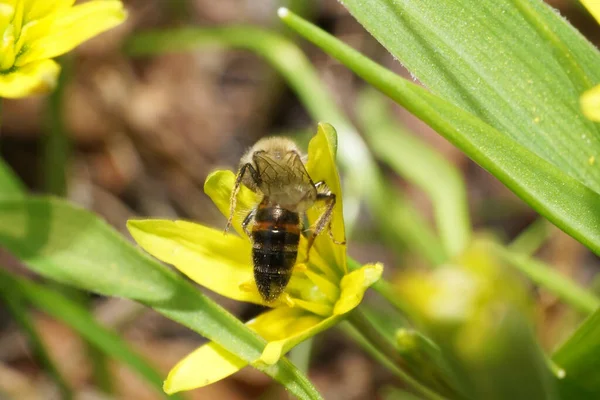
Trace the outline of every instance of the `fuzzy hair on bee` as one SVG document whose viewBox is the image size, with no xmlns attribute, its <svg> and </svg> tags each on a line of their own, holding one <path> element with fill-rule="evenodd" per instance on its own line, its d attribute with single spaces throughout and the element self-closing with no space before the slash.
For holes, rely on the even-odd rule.
<svg viewBox="0 0 600 400">
<path fill-rule="evenodd" d="M 259 204 L 246 215 L 242 224 L 245 232 L 252 240 L 252 254 L 255 280 L 259 293 L 267 303 L 274 301 L 282 294 L 289 281 L 297 259 L 298 247 L 303 229 L 301 216 L 318 202 L 324 202 L 324 210 L 314 224 L 314 228 L 307 242 L 307 258 L 316 237 L 327 227 L 331 236 L 331 219 L 337 196 L 329 190 L 325 182 L 313 182 L 305 167 L 306 159 L 292 140 L 284 137 L 268 137 L 260 140 L 245 153 L 241 160 L 230 202 L 230 215 L 225 231 L 229 230 L 236 207 L 236 198 L 242 184 L 261 196 Z"/>
</svg>

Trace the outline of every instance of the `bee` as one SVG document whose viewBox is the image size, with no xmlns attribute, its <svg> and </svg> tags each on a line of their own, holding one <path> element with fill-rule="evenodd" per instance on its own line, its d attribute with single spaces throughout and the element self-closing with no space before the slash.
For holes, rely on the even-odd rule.
<svg viewBox="0 0 600 400">
<path fill-rule="evenodd" d="M 307 258 L 316 237 L 327 227 L 332 238 L 331 219 L 336 202 L 336 195 L 331 192 L 324 181 L 314 183 L 306 170 L 301 152 L 291 139 L 280 137 L 271 137 L 259 140 L 241 159 L 230 201 L 230 212 L 225 232 L 230 228 L 235 210 L 237 195 L 242 184 L 262 196 L 259 204 L 248 213 L 242 224 L 244 231 L 251 239 L 254 278 L 260 295 L 268 303 L 274 301 L 282 294 L 290 279 L 297 258 L 301 232 L 301 216 L 317 202 L 325 202 L 325 208 L 317 220 L 314 229 L 307 242 Z M 342 245 L 346 242 L 335 242 Z"/>
</svg>

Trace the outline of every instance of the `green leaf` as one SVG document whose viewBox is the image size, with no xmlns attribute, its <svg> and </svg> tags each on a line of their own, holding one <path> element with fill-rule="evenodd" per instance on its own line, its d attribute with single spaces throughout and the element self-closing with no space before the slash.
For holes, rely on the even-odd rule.
<svg viewBox="0 0 600 400">
<path fill-rule="evenodd" d="M 2 282 L 2 292 L 8 291 L 31 304 L 41 311 L 65 323 L 77 332 L 87 341 L 101 350 L 106 354 L 122 362 L 130 367 L 154 387 L 162 393 L 162 377 L 148 362 L 135 352 L 116 334 L 108 330 L 93 319 L 88 310 L 57 292 L 25 279 L 16 277 L 0 268 L 0 282 Z"/>
<path fill-rule="evenodd" d="M 546 4 L 538 0 L 433 0 L 413 1 L 375 0 L 345 0 L 344 4 L 357 20 L 433 93 L 476 116 L 505 135 L 595 191 L 600 193 L 600 168 L 589 163 L 590 158 L 600 156 L 600 138 L 598 125 L 584 118 L 579 108 L 579 95 L 600 81 L 600 55 L 594 46 Z"/>
<path fill-rule="evenodd" d="M 420 188 L 427 194 L 433 205 L 435 218 L 442 242 L 450 256 L 457 256 L 465 249 L 469 242 L 471 234 L 471 229 L 465 185 L 461 174 L 456 167 L 394 120 L 387 109 L 389 105 L 384 97 L 371 89 L 363 92 L 359 97 L 357 108 L 358 116 L 367 139 L 375 155 L 384 161 L 401 176 Z"/>
<path fill-rule="evenodd" d="M 521 145 L 512 138 L 487 124 L 472 114 L 385 69 L 318 28 L 284 9 L 279 12 L 284 22 L 343 63 L 367 81 L 421 119 L 463 151 L 471 158 L 495 176 L 515 193 L 550 221 L 600 255 L 600 195 L 560 169 Z"/>
<path fill-rule="evenodd" d="M 38 273 L 53 280 L 104 295 L 129 298 L 148 305 L 160 313 L 214 341 L 224 348 L 250 363 L 259 359 L 265 345 L 265 341 L 178 274 L 146 255 L 126 241 L 104 222 L 91 213 L 58 199 L 48 198 L 29 198 L 22 200 L 0 199 L 0 244 Z M 317 399 L 321 398 L 305 376 L 285 358 L 275 365 L 263 370 L 282 384 L 292 393 L 302 399 Z"/>
<path fill-rule="evenodd" d="M 559 381 L 559 387 L 565 398 L 587 398 L 591 399 L 600 397 L 600 358 L 597 354 L 600 354 L 600 310 L 598 310 L 587 318 L 577 330 L 557 349 L 552 358 L 557 365 L 565 371 L 565 378 Z"/>
<path fill-rule="evenodd" d="M 193 50 L 209 47 L 230 47 L 248 50 L 262 57 L 280 73 L 297 95 L 315 122 L 328 122 L 335 127 L 339 137 L 338 161 L 344 174 L 344 213 L 347 231 L 351 232 L 353 223 L 358 215 L 360 203 L 363 199 L 379 224 L 384 235 L 397 247 L 397 242 L 403 242 L 434 264 L 442 264 L 448 257 L 439 240 L 414 208 L 401 192 L 390 187 L 389 183 L 385 181 L 363 140 L 355 128 L 337 105 L 308 59 L 296 44 L 282 36 L 259 28 L 247 26 L 229 26 L 225 28 L 186 28 L 140 33 L 129 40 L 126 47 L 129 54 L 136 56 L 178 51 Z"/>
</svg>

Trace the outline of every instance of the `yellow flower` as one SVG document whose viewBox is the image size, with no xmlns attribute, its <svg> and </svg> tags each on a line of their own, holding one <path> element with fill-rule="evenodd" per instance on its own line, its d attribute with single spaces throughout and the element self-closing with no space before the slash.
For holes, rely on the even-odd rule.
<svg viewBox="0 0 600 400">
<path fill-rule="evenodd" d="M 600 85 L 599 85 L 583 93 L 580 99 L 581 107 L 584 115 L 590 120 L 600 122 Z M 600 2 L 596 0 L 581 0 L 581 2 L 598 22 L 600 23 Z"/>
<path fill-rule="evenodd" d="M 268 342 L 260 358 L 252 364 L 273 365 L 290 349 L 302 341 L 332 326 L 360 303 L 366 289 L 381 277 L 382 268 L 381 264 L 370 264 L 351 272 L 347 268 L 345 246 L 334 243 L 326 233 L 318 236 L 311 251 L 309 264 L 296 264 L 291 279 L 282 296 L 272 304 L 265 304 L 255 285 L 251 257 L 251 243 L 241 226 L 244 213 L 236 213 L 233 219 L 233 226 L 239 235 L 224 235 L 222 229 L 214 229 L 186 221 L 144 220 L 128 221 L 128 228 L 139 245 L 155 257 L 174 266 L 193 280 L 215 292 L 232 299 L 266 305 L 273 308 L 246 323 Z M 244 361 L 212 342 L 199 348 L 178 363 L 171 371 L 164 385 L 164 390 L 169 393 L 201 387 L 227 377 L 247 365 Z M 340 182 L 335 164 L 336 132 L 330 125 L 320 123 L 317 133 L 309 144 L 307 170 L 313 181 L 325 181 L 332 192 L 341 199 Z M 204 189 L 224 215 L 228 218 L 230 197 L 236 176 L 230 171 L 216 171 L 207 178 Z M 237 209 L 248 211 L 258 204 L 260 197 L 243 186 L 238 195 Z M 339 240 L 345 238 L 341 200 L 336 204 L 332 219 L 333 236 Z M 301 237 L 298 260 L 306 260 L 306 239 Z M 307 212 L 309 224 L 316 222 L 321 210 L 312 209 Z"/>
<path fill-rule="evenodd" d="M 126 16 L 122 3 L 116 0 L 96 0 L 73 6 L 75 0 L 0 0 L 0 29 L 3 34 L 3 39 L 0 45 L 0 97 L 15 98 L 48 91 L 55 87 L 60 67 L 52 58 L 64 54 L 90 38 L 121 23 Z"/>
</svg>

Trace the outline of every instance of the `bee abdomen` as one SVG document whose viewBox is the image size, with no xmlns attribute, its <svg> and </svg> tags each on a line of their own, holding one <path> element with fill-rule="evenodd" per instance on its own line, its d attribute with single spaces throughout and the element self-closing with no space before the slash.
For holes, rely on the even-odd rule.
<svg viewBox="0 0 600 400">
<path fill-rule="evenodd" d="M 264 299 L 269 302 L 274 300 L 279 297 L 287 285 L 291 277 L 292 271 L 297 258 L 299 238 L 299 233 L 291 231 L 262 229 L 253 231 L 253 253 L 254 275 L 259 292 Z"/>
</svg>

